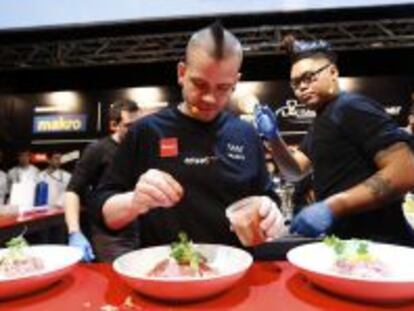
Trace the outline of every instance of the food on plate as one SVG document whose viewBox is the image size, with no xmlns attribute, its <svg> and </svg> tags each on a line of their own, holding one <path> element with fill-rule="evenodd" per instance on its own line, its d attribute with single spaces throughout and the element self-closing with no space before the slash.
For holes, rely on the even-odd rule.
<svg viewBox="0 0 414 311">
<path fill-rule="evenodd" d="M 414 229 L 414 194 L 410 193 L 409 193 L 405 195 L 405 199 L 402 206 L 403 212 L 406 220 L 411 227 L 412 228 Z"/>
<path fill-rule="evenodd" d="M 26 241 L 21 234 L 6 243 L 7 249 L 5 253 L 0 257 L 0 277 L 12 278 L 13 277 L 18 277 L 33 273 L 44 269 L 44 265 L 43 261 L 39 258 L 31 255 L 27 253 L 28 245 Z"/>
<path fill-rule="evenodd" d="M 334 251 L 335 255 L 335 261 L 333 267 L 332 266 L 333 271 L 342 275 L 369 278 L 383 278 L 388 276 L 389 272 L 386 265 L 369 250 L 370 241 L 356 239 L 346 240 L 342 240 L 334 236 L 324 238 L 324 243 Z"/>
<path fill-rule="evenodd" d="M 412 194 L 407 194 L 403 203 L 403 208 L 404 212 L 409 213 L 414 213 L 414 195 Z"/>
<path fill-rule="evenodd" d="M 201 252 L 197 250 L 194 244 L 190 241 L 185 233 L 180 233 L 178 237 L 180 241 L 172 243 L 169 257 L 164 259 L 155 265 L 155 266 L 147 275 L 151 277 L 163 277 L 167 278 L 178 277 L 200 277 L 213 276 L 219 274 L 216 270 L 208 265 L 206 257 Z"/>
</svg>

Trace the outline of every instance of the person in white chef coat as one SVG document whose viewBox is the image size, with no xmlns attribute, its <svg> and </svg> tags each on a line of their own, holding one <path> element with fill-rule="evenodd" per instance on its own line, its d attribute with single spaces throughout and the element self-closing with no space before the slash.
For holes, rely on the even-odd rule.
<svg viewBox="0 0 414 311">
<path fill-rule="evenodd" d="M 27 149 L 18 152 L 18 164 L 14 167 L 8 171 L 8 176 L 9 184 L 25 182 L 25 181 L 36 182 L 38 181 L 38 176 L 39 172 L 38 168 L 30 163 L 31 152 Z"/>
<path fill-rule="evenodd" d="M 63 207 L 64 199 L 64 194 L 71 178 L 71 174 L 61 168 L 61 160 L 62 154 L 59 152 L 49 152 L 48 155 L 48 166 L 45 170 L 41 172 L 39 176 L 39 180 L 45 181 L 48 185 L 48 206 Z"/>
<path fill-rule="evenodd" d="M 10 204 L 19 206 L 19 211 L 24 212 L 33 208 L 34 203 L 35 189 L 36 185 L 39 180 L 39 172 L 38 168 L 30 163 L 30 158 L 31 154 L 28 149 L 22 149 L 18 154 L 18 164 L 14 167 L 8 171 L 8 181 L 10 192 L 10 197 L 9 202 Z"/>
</svg>

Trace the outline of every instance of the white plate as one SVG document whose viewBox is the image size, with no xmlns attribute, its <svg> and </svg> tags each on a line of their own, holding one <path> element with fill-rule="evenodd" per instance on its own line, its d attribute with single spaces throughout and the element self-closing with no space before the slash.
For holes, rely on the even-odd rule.
<svg viewBox="0 0 414 311">
<path fill-rule="evenodd" d="M 29 246 L 26 251 L 32 255 L 41 258 L 44 264 L 44 269 L 33 273 L 11 278 L 9 277 L 0 276 L 0 299 L 3 299 L 27 294 L 45 287 L 57 281 L 67 274 L 76 263 L 79 262 L 82 257 L 81 251 L 77 248 L 64 245 L 38 245 L 36 246 Z M 8 250 L 4 249 L 0 249 L 0 257 Z"/>
<path fill-rule="evenodd" d="M 355 276 L 342 275 L 332 270 L 335 259 L 334 251 L 331 248 L 320 242 L 297 247 L 288 252 L 287 257 L 290 263 L 297 267 L 310 281 L 324 289 L 340 295 L 366 301 L 377 302 L 401 302 L 407 300 L 414 299 L 414 249 L 406 247 L 377 243 L 369 243 L 369 251 L 383 262 L 386 266 L 390 273 L 387 277 L 366 278 Z"/>
<path fill-rule="evenodd" d="M 143 294 L 153 297 L 165 300 L 190 300 L 204 298 L 221 292 L 229 288 L 242 277 L 251 265 L 253 261 L 252 256 L 243 250 L 228 246 L 208 244 L 198 244 L 197 248 L 207 259 L 208 265 L 217 270 L 219 274 L 215 276 L 204 277 L 200 278 L 188 277 L 167 278 L 157 277 L 149 277 L 148 273 L 153 269 L 155 265 L 169 256 L 170 250 L 170 246 L 161 246 L 142 249 L 128 253 L 116 259 L 113 265 L 115 271 L 134 289 Z"/>
</svg>

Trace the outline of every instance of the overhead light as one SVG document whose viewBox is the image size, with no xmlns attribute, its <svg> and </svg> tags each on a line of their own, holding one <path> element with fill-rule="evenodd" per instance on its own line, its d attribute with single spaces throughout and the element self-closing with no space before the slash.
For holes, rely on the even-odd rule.
<svg viewBox="0 0 414 311">
<path fill-rule="evenodd" d="M 340 89 L 349 92 L 357 92 L 360 87 L 360 83 L 358 83 L 358 79 L 356 78 L 339 78 L 339 83 Z"/>
<path fill-rule="evenodd" d="M 126 94 L 127 98 L 132 100 L 136 102 L 140 108 L 145 109 L 150 109 L 162 107 L 167 106 L 166 98 L 165 93 L 161 87 L 137 87 L 135 88 L 130 88 L 126 89 Z"/>
<path fill-rule="evenodd" d="M 44 96 L 44 100 L 47 106 L 40 106 L 35 108 L 35 112 L 41 113 L 62 112 L 72 112 L 77 110 L 81 102 L 81 99 L 78 93 L 73 91 L 59 91 L 57 92 L 52 92 L 48 93 Z"/>
<path fill-rule="evenodd" d="M 234 94 L 235 97 L 243 96 L 248 95 L 253 95 L 257 96 L 262 92 L 263 88 L 263 82 L 239 82 L 236 86 L 236 88 Z"/>
<path fill-rule="evenodd" d="M 262 92 L 264 86 L 262 82 L 241 82 L 237 84 L 236 89 L 232 97 L 232 101 L 231 102 L 235 104 L 239 113 L 246 114 L 252 114 L 256 105 L 260 103 L 259 97 Z"/>
</svg>

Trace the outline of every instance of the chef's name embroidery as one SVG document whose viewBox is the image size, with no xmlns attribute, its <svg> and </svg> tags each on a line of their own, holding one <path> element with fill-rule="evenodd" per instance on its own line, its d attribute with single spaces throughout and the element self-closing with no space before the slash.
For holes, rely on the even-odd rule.
<svg viewBox="0 0 414 311">
<path fill-rule="evenodd" d="M 184 164 L 188 166 L 204 166 L 212 164 L 213 162 L 217 160 L 217 157 L 215 156 L 206 156 L 204 157 L 186 157 L 184 160 Z"/>
<path fill-rule="evenodd" d="M 228 157 L 235 160 L 244 161 L 246 158 L 244 152 L 244 146 L 242 145 L 238 145 L 230 143 L 228 143 L 227 146 L 227 153 L 226 153 Z"/>
</svg>

